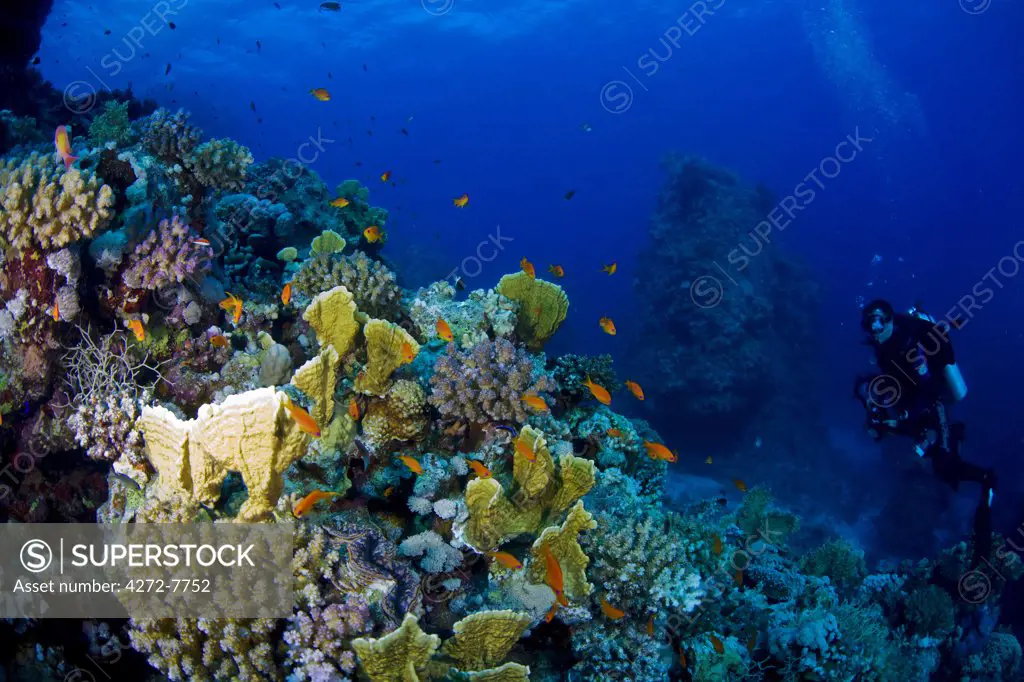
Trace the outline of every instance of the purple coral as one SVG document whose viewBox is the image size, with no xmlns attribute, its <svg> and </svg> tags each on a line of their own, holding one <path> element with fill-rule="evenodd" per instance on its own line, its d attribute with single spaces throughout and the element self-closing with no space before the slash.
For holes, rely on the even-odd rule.
<svg viewBox="0 0 1024 682">
<path fill-rule="evenodd" d="M 210 250 L 208 246 L 194 243 L 200 236 L 178 217 L 174 216 L 172 220 L 164 220 L 137 246 L 129 257 L 129 265 L 124 274 L 124 282 L 133 289 L 158 289 L 169 285 L 182 283 L 198 272 L 204 272 L 209 266 Z"/>
<path fill-rule="evenodd" d="M 349 646 L 350 639 L 372 631 L 373 623 L 368 604 L 362 595 L 350 592 L 345 594 L 342 602 L 298 612 L 290 618 L 283 639 L 287 646 L 286 662 L 289 672 L 288 680 L 316 682 L 331 682 L 349 678 L 345 675 L 353 673 L 356 667 L 355 657 Z"/>
<path fill-rule="evenodd" d="M 483 341 L 464 351 L 457 351 L 454 344 L 449 344 L 447 353 L 437 360 L 431 380 L 432 391 L 429 402 L 436 407 L 444 418 L 481 423 L 495 421 L 525 422 L 530 413 L 522 398 L 524 394 L 536 394 L 557 389 L 552 378 L 537 369 L 528 353 L 508 340 L 500 338 L 493 341 Z"/>
</svg>

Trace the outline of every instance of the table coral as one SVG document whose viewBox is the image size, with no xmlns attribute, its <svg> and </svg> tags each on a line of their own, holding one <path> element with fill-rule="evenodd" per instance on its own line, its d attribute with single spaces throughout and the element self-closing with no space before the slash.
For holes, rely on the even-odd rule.
<svg viewBox="0 0 1024 682">
<path fill-rule="evenodd" d="M 194 243 L 200 236 L 176 214 L 169 220 L 165 219 L 137 245 L 128 257 L 128 264 L 123 274 L 124 281 L 130 288 L 154 290 L 194 279 L 199 281 L 209 268 L 211 254 L 209 246 Z"/>
<path fill-rule="evenodd" d="M 530 355 L 507 339 L 500 338 L 493 341 L 482 341 L 463 352 L 450 343 L 446 353 L 438 358 L 430 381 L 431 389 L 430 402 L 447 421 L 463 420 L 476 423 L 497 422 L 525 422 L 531 411 L 521 398 L 526 394 L 538 394 L 555 391 L 556 387 L 553 380 L 535 365 Z"/>
<path fill-rule="evenodd" d="M 33 153 L 20 161 L 15 158 L 0 165 L 0 244 L 20 251 L 34 244 L 44 249 L 60 248 L 103 230 L 113 217 L 114 198 L 112 189 L 98 180 L 91 172 L 74 167 L 65 170 L 54 165 L 52 156 Z"/>
<path fill-rule="evenodd" d="M 570 303 L 563 289 L 556 284 L 535 278 L 524 272 L 519 272 L 503 276 L 495 288 L 498 293 L 520 304 L 518 318 L 517 333 L 530 349 L 539 349 L 558 329 L 566 317 Z"/>
</svg>

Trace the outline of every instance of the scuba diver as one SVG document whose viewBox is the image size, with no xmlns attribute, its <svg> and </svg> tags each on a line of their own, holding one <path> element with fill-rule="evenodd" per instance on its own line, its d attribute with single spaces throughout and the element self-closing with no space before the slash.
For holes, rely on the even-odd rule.
<svg viewBox="0 0 1024 682">
<path fill-rule="evenodd" d="M 905 314 L 896 312 L 886 300 L 877 299 L 863 307 L 861 324 L 874 351 L 879 374 L 871 376 L 859 376 L 855 384 L 855 394 L 868 412 L 867 430 L 876 441 L 887 435 L 907 436 L 913 440 L 916 456 L 930 458 L 936 475 L 955 490 L 961 482 L 978 482 L 981 486 L 981 498 L 974 519 L 974 558 L 976 564 L 989 554 L 991 546 L 991 506 L 994 498 L 996 479 L 994 471 L 965 461 L 960 454 L 965 434 L 964 423 L 949 421 L 948 404 L 962 400 L 968 390 L 956 363 L 952 345 L 948 337 L 949 326 L 939 324 L 916 306 Z"/>
</svg>

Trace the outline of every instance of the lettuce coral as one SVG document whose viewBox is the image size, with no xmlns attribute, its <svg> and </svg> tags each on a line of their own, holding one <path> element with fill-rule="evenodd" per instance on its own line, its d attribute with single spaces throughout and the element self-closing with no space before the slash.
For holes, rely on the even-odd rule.
<svg viewBox="0 0 1024 682">
<path fill-rule="evenodd" d="M 518 318 L 517 333 L 530 349 L 539 349 L 558 329 L 566 317 L 569 305 L 569 301 L 563 289 L 556 284 L 535 278 L 524 272 L 520 272 L 503 276 L 496 287 L 498 293 L 520 304 Z"/>
<path fill-rule="evenodd" d="M 364 394 L 381 397 L 387 393 L 392 384 L 390 377 L 394 371 L 407 362 L 405 355 L 406 350 L 410 351 L 414 357 L 420 350 L 420 345 L 411 335 L 398 325 L 380 319 L 371 319 L 363 326 L 363 334 L 366 340 L 367 364 L 357 377 L 354 383 L 355 390 Z"/>
<path fill-rule="evenodd" d="M 441 640 L 437 635 L 428 635 L 419 627 L 418 620 L 413 614 L 406 614 L 401 626 L 396 630 L 378 639 L 366 639 L 360 638 L 353 640 L 352 645 L 356 652 L 363 671 L 372 682 L 419 682 L 428 662 L 440 646 Z"/>
</svg>

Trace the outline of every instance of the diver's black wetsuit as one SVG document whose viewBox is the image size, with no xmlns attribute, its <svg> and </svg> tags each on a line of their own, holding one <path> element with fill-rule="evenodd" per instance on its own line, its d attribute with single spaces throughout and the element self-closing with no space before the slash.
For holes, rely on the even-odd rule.
<svg viewBox="0 0 1024 682">
<path fill-rule="evenodd" d="M 948 330 L 912 315 L 896 314 L 893 318 L 893 332 L 884 343 L 872 342 L 879 371 L 878 375 L 858 378 L 856 392 L 869 412 L 868 427 L 877 440 L 888 434 L 907 436 L 915 441 L 918 454 L 930 458 L 936 475 L 956 490 L 962 481 L 981 483 L 982 500 L 975 518 L 976 557 L 987 553 L 989 549 L 986 539 L 991 533 L 989 493 L 995 484 L 993 471 L 961 459 L 961 448 L 965 434 L 964 423 L 949 421 L 948 409 L 943 401 L 946 391 L 945 368 L 955 362 L 953 349 L 948 337 Z"/>
</svg>

